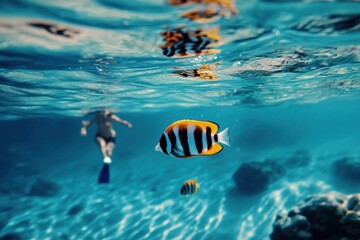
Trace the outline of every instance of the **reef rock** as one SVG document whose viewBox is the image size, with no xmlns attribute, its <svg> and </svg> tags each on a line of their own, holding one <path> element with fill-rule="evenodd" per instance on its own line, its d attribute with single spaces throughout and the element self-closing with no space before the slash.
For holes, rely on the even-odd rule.
<svg viewBox="0 0 360 240">
<path fill-rule="evenodd" d="M 339 177 L 347 180 L 358 181 L 360 181 L 360 159 L 358 158 L 348 157 L 344 157 L 334 162 L 332 166 L 334 174 Z"/>
<path fill-rule="evenodd" d="M 0 237 L 0 240 L 21 240 L 21 238 L 18 234 L 14 233 L 11 233 L 4 235 Z"/>
<path fill-rule="evenodd" d="M 260 193 L 264 191 L 268 188 L 269 184 L 275 181 L 281 177 L 285 173 L 285 169 L 280 166 L 275 160 L 268 159 L 262 162 L 251 162 L 242 164 L 234 174 L 233 179 L 235 183 L 238 190 L 243 193 L 250 194 L 255 194 Z"/>
<path fill-rule="evenodd" d="M 345 196 L 333 192 L 331 193 L 322 195 L 318 195 L 308 198 L 302 203 L 290 210 L 287 215 L 278 215 L 273 226 L 273 232 L 270 236 L 271 240 L 343 240 L 360 240 L 360 194 Z"/>
<path fill-rule="evenodd" d="M 74 215 L 75 215 L 82 211 L 84 207 L 82 204 L 77 204 L 73 205 L 68 211 L 67 214 L 71 216 Z"/>
<path fill-rule="evenodd" d="M 31 187 L 28 195 L 32 196 L 43 197 L 49 197 L 54 196 L 59 192 L 60 188 L 57 184 L 51 181 L 39 178 L 33 183 Z"/>
</svg>

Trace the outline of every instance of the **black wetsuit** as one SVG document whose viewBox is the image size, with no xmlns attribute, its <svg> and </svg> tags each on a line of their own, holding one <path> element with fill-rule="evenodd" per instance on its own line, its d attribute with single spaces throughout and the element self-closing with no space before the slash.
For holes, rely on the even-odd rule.
<svg viewBox="0 0 360 240">
<path fill-rule="evenodd" d="M 95 141 L 97 137 L 100 137 L 105 140 L 106 143 L 113 142 L 111 143 L 115 143 L 116 142 L 116 138 L 114 137 L 109 136 L 111 137 L 105 137 L 103 136 L 99 133 L 98 132 L 95 136 Z"/>
</svg>

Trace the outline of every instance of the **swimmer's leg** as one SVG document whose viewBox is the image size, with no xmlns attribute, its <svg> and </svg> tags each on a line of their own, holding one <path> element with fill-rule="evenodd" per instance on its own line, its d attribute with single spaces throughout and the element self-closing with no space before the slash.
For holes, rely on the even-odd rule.
<svg viewBox="0 0 360 240">
<path fill-rule="evenodd" d="M 113 150 L 115 147 L 115 143 L 114 142 L 110 142 L 106 145 L 108 157 L 109 155 L 111 158 L 113 151 Z"/>
<path fill-rule="evenodd" d="M 107 151 L 107 146 L 106 142 L 102 137 L 98 136 L 97 135 L 96 140 L 98 143 L 101 151 L 104 158 L 104 159 L 110 156 L 108 154 Z"/>
<path fill-rule="evenodd" d="M 105 140 L 102 137 L 98 136 L 96 138 L 97 143 L 98 141 L 99 146 L 104 158 L 104 164 L 99 175 L 98 182 L 99 183 L 109 183 L 110 173 L 110 168 L 109 164 L 111 161 L 111 160 L 107 152 L 107 148 Z"/>
</svg>

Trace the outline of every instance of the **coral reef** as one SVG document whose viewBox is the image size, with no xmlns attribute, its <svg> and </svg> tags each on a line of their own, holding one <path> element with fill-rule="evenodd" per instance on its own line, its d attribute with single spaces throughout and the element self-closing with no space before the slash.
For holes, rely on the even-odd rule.
<svg viewBox="0 0 360 240">
<path fill-rule="evenodd" d="M 45 197 L 49 197 L 54 196 L 59 192 L 60 188 L 57 184 L 51 181 L 45 179 L 39 178 L 33 183 L 28 194 L 30 196 Z"/>
<path fill-rule="evenodd" d="M 271 240 L 341 240 L 360 240 L 360 194 L 357 194 L 345 196 L 332 192 L 327 194 L 321 194 L 307 198 L 304 202 L 293 208 L 285 215 L 278 215 L 273 226 L 273 232 L 271 235 Z"/>
<path fill-rule="evenodd" d="M 332 166 L 333 171 L 335 175 L 341 178 L 348 180 L 356 181 L 360 181 L 360 159 L 358 158 L 348 157 L 344 157 L 334 162 Z"/>
<path fill-rule="evenodd" d="M 246 163 L 241 165 L 233 175 L 233 179 L 235 183 L 237 188 L 241 193 L 250 194 L 257 194 L 265 191 L 268 187 L 270 183 L 275 181 L 285 174 L 285 169 L 274 160 L 268 159 L 262 162 L 252 162 Z"/>
</svg>

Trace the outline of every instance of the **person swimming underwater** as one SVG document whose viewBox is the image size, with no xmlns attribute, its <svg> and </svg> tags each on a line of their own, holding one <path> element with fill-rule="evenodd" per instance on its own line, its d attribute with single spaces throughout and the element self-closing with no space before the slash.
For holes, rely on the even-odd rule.
<svg viewBox="0 0 360 240">
<path fill-rule="evenodd" d="M 112 121 L 120 123 L 128 127 L 128 128 L 132 128 L 132 124 L 128 121 L 124 120 L 117 116 L 111 111 L 107 109 L 99 111 L 96 111 L 92 120 L 88 121 L 82 121 L 81 135 L 86 137 L 87 133 L 87 128 L 94 123 L 97 123 L 98 130 L 95 136 L 95 139 L 99 146 L 101 151 L 104 158 L 104 163 L 111 164 L 111 157 L 113 150 L 115 146 L 116 138 L 116 131 L 112 127 Z"/>
</svg>

